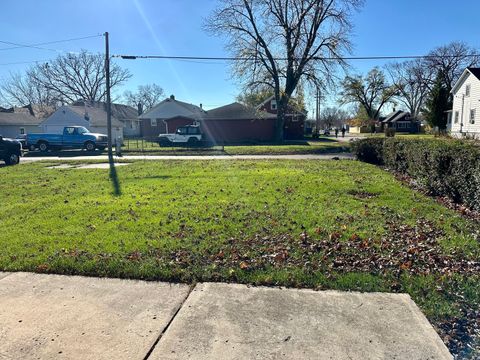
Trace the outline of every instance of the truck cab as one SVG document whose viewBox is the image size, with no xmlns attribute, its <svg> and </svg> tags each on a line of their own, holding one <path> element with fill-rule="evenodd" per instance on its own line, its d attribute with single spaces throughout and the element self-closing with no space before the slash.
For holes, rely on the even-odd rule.
<svg viewBox="0 0 480 360">
<path fill-rule="evenodd" d="M 183 126 L 178 128 L 174 134 L 160 134 L 158 140 L 159 146 L 180 145 L 197 146 L 201 144 L 204 139 L 199 125 L 189 125 L 187 126 Z"/>
<path fill-rule="evenodd" d="M 19 163 L 22 152 L 22 146 L 20 142 L 16 140 L 5 138 L 0 135 L 0 160 L 2 160 L 8 165 L 15 165 Z"/>
</svg>

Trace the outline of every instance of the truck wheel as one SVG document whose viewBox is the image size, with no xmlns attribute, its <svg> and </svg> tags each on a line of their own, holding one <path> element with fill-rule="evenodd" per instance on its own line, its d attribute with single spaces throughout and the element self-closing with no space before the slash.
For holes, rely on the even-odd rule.
<svg viewBox="0 0 480 360">
<path fill-rule="evenodd" d="M 198 145 L 198 139 L 194 137 L 190 137 L 188 140 L 187 144 L 191 147 L 194 147 Z"/>
<path fill-rule="evenodd" d="M 18 154 L 12 153 L 10 154 L 8 154 L 7 158 L 4 159 L 7 166 L 8 165 L 16 165 L 20 162 L 20 158 Z"/>
<path fill-rule="evenodd" d="M 103 151 L 107 148 L 105 147 L 101 146 L 103 147 L 98 147 L 98 148 L 99 151 Z"/>
<path fill-rule="evenodd" d="M 89 141 L 85 143 L 85 149 L 90 152 L 94 151 L 96 147 L 94 143 Z"/>
<path fill-rule="evenodd" d="M 38 147 L 41 152 L 47 152 L 49 148 L 48 143 L 46 142 L 40 142 L 39 144 L 38 142 Z"/>
</svg>

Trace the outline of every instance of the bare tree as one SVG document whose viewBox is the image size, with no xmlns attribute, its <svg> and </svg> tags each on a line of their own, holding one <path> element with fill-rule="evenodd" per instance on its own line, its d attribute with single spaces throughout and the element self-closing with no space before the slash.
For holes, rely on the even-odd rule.
<svg viewBox="0 0 480 360">
<path fill-rule="evenodd" d="M 344 110 L 338 108 L 332 107 L 327 107 L 322 110 L 320 116 L 320 121 L 324 128 L 329 129 L 333 127 L 339 128 L 344 125 L 349 116 L 348 112 Z"/>
<path fill-rule="evenodd" d="M 351 103 L 358 104 L 363 107 L 370 119 L 374 120 L 379 118 L 382 107 L 392 99 L 397 93 L 395 87 L 388 84 L 382 71 L 376 67 L 369 72 L 365 78 L 359 75 L 355 76 L 347 76 L 342 83 L 342 89 L 340 93 L 341 99 L 340 101 L 342 105 Z"/>
<path fill-rule="evenodd" d="M 136 92 L 129 91 L 125 91 L 123 97 L 125 102 L 129 105 L 136 108 L 140 103 L 142 106 L 144 111 L 150 110 L 152 108 L 158 103 L 160 102 L 165 95 L 163 88 L 156 84 L 139 85 Z"/>
<path fill-rule="evenodd" d="M 448 92 L 450 92 L 454 84 L 460 77 L 464 70 L 468 67 L 474 66 L 480 64 L 480 56 L 478 56 L 478 50 L 473 48 L 462 42 L 452 42 L 452 43 L 436 48 L 429 53 L 429 57 L 425 61 L 425 66 L 433 68 L 434 74 L 441 73 L 444 78 L 444 84 L 446 87 Z M 435 76 L 432 80 L 432 86 L 435 79 Z"/>
<path fill-rule="evenodd" d="M 50 92 L 55 99 L 60 102 L 73 102 L 78 100 L 95 101 L 104 101 L 106 96 L 105 65 L 104 56 L 101 54 L 90 54 L 83 49 L 79 54 L 62 54 L 50 63 L 36 65 L 27 71 L 27 81 L 37 84 L 46 91 Z M 111 88 L 113 89 L 122 84 L 132 76 L 128 70 L 123 69 L 116 64 L 112 64 L 110 68 Z"/>
<path fill-rule="evenodd" d="M 345 64 L 342 55 L 350 50 L 351 18 L 352 12 L 363 4 L 363 0 L 221 0 L 221 5 L 206 22 L 206 29 L 215 35 L 225 35 L 228 39 L 227 47 L 237 59 L 234 68 L 234 73 L 243 83 L 246 88 L 254 88 L 258 86 L 269 86 L 273 89 L 277 104 L 276 139 L 282 141 L 286 112 L 290 98 L 294 95 L 298 85 L 303 81 L 318 85 L 330 81 L 336 66 Z"/>
<path fill-rule="evenodd" d="M 413 60 L 400 63 L 394 63 L 387 66 L 387 70 L 390 75 L 392 83 L 396 91 L 396 95 L 395 98 L 403 104 L 410 113 L 413 118 L 417 119 L 421 113 L 427 97 L 430 91 L 431 84 L 435 77 L 435 70 L 431 67 L 426 65 L 424 61 L 420 60 Z"/>
<path fill-rule="evenodd" d="M 55 99 L 51 91 L 50 91 L 37 82 L 30 79 L 27 75 L 18 73 L 11 73 L 8 79 L 0 85 L 0 97 L 4 103 L 13 106 L 26 106 L 32 104 L 38 105 L 43 110 L 49 107 L 54 107 L 56 103 Z"/>
</svg>

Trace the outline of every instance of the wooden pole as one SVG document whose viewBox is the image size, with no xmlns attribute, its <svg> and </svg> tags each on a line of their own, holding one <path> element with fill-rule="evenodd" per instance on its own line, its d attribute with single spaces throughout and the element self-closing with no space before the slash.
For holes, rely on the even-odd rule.
<svg viewBox="0 0 480 360">
<path fill-rule="evenodd" d="M 105 65 L 106 87 L 106 101 L 107 123 L 108 147 L 108 152 L 109 160 L 113 160 L 112 141 L 112 131 L 111 114 L 111 110 L 110 73 L 110 66 L 109 43 L 109 33 L 105 31 Z"/>
</svg>

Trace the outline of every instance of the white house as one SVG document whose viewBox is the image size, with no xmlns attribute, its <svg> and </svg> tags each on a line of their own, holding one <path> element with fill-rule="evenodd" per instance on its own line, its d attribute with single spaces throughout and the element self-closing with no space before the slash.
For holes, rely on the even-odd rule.
<svg viewBox="0 0 480 360">
<path fill-rule="evenodd" d="M 75 106 L 67 105 L 59 108 L 39 125 L 44 133 L 61 133 L 66 126 L 82 126 L 94 133 L 98 133 L 107 134 L 107 114 L 104 109 L 90 106 Z M 120 138 L 123 142 L 123 123 L 113 116 L 112 117 L 112 135 L 113 139 Z"/>
<path fill-rule="evenodd" d="M 0 135 L 13 138 L 19 135 L 22 135 L 30 133 L 39 133 L 40 131 L 39 125 L 42 120 L 35 117 L 27 113 L 7 112 L 0 111 Z"/>
<path fill-rule="evenodd" d="M 467 68 L 463 73 L 452 89 L 453 99 L 453 108 L 451 113 L 448 118 L 447 129 L 453 136 L 460 137 L 473 137 L 480 138 L 480 68 Z"/>
</svg>

